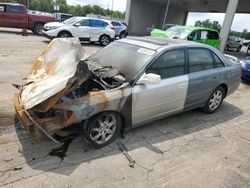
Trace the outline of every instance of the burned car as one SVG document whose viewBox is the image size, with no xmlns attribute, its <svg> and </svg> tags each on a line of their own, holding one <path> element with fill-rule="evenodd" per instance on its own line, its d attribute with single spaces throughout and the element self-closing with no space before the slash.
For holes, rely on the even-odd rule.
<svg viewBox="0 0 250 188">
<path fill-rule="evenodd" d="M 219 108 L 224 98 L 236 90 L 239 86 L 241 69 L 240 65 L 233 63 L 217 50 L 208 46 L 187 41 L 171 39 L 161 39 L 148 37 L 121 39 L 102 49 L 87 59 L 81 60 L 83 51 L 78 39 L 54 39 L 42 53 L 31 69 L 25 84 L 17 87 L 20 91 L 15 95 L 14 100 L 15 107 L 18 117 L 27 131 L 34 134 L 38 141 L 43 134 L 57 142 L 53 135 L 64 128 L 81 124 L 84 133 L 94 146 L 101 147 L 113 141 L 121 132 L 152 121 L 181 112 L 201 107 L 205 113 L 213 113 Z"/>
</svg>

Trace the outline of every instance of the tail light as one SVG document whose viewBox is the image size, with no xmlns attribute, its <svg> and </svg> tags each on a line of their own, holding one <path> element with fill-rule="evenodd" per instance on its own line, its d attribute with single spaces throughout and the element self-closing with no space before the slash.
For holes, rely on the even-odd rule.
<svg viewBox="0 0 250 188">
<path fill-rule="evenodd" d="M 112 24 L 110 27 L 110 29 L 115 30 L 115 28 Z"/>
</svg>

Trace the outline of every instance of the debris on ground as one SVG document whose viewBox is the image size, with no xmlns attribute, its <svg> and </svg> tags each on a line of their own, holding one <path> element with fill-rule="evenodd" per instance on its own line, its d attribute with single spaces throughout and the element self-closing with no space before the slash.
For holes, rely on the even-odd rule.
<svg viewBox="0 0 250 188">
<path fill-rule="evenodd" d="M 135 159 L 134 161 L 131 156 L 130 156 L 126 147 L 125 144 L 118 142 L 117 145 L 118 150 L 121 152 L 122 152 L 123 156 L 124 154 L 125 156 L 129 162 L 128 166 L 134 168 L 135 163 Z"/>
</svg>

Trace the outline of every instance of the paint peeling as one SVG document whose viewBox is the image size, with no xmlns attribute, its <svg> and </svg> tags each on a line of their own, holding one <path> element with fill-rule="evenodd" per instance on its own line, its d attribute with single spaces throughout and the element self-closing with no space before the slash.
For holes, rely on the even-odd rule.
<svg viewBox="0 0 250 188">
<path fill-rule="evenodd" d="M 26 130 L 33 133 L 38 141 L 41 137 L 41 133 L 43 133 L 53 140 L 52 135 L 66 127 L 78 124 L 100 112 L 107 111 L 118 111 L 122 108 L 131 92 L 129 85 L 125 80 L 124 76 L 117 68 L 108 66 L 104 68 L 95 62 L 81 59 L 83 55 L 83 50 L 78 39 L 54 39 L 44 51 L 34 64 L 27 78 L 27 83 L 23 86 L 15 86 L 21 91 L 15 95 L 14 100 L 15 108 L 18 116 Z"/>
</svg>

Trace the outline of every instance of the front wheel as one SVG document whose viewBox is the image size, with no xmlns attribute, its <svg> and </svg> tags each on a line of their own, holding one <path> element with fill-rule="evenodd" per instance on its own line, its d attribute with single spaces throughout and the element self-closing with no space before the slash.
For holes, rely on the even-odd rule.
<svg viewBox="0 0 250 188">
<path fill-rule="evenodd" d="M 58 36 L 58 37 L 62 38 L 65 38 L 72 37 L 72 36 L 69 32 L 65 31 L 63 31 L 59 33 Z"/>
<path fill-rule="evenodd" d="M 93 146 L 100 148 L 112 142 L 119 134 L 121 130 L 122 122 L 120 115 L 116 113 L 112 112 L 103 112 L 93 117 L 89 120 L 87 122 L 84 128 L 84 131 L 88 139 L 89 139 Z"/>
<path fill-rule="evenodd" d="M 209 113 L 213 113 L 218 110 L 222 103 L 225 95 L 225 91 L 223 87 L 219 86 L 221 87 L 216 88 L 215 90 L 210 97 L 206 105 L 202 110 L 204 111 L 202 112 Z"/>
<path fill-rule="evenodd" d="M 106 46 L 111 42 L 110 37 L 106 35 L 102 35 L 99 40 L 99 41 L 102 46 Z"/>
</svg>

